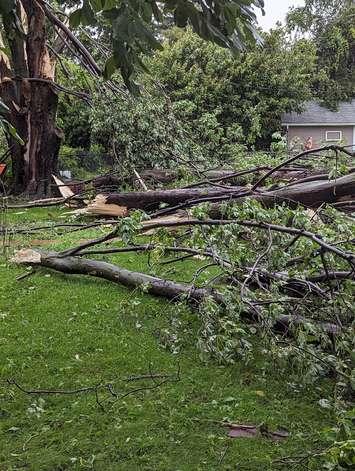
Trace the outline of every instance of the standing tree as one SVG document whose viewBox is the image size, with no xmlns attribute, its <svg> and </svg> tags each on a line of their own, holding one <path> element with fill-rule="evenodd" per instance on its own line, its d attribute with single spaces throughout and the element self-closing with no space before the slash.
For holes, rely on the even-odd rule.
<svg viewBox="0 0 355 471">
<path fill-rule="evenodd" d="M 155 33 L 158 24 L 163 24 L 166 17 L 172 18 L 177 26 L 184 27 L 189 24 L 204 39 L 212 41 L 223 47 L 242 50 L 249 41 L 257 39 L 255 8 L 263 8 L 264 0 L 166 0 L 159 2 L 152 0 L 64 0 L 60 1 L 28 0 L 1 0 L 0 7 L 1 26 L 0 63 L 0 96 L 9 109 L 5 117 L 11 125 L 15 127 L 23 142 L 14 140 L 11 134 L 8 138 L 11 149 L 14 192 L 40 196 L 47 195 L 50 191 L 51 174 L 55 172 L 62 133 L 56 125 L 56 114 L 58 103 L 58 92 L 64 89 L 55 82 L 55 67 L 59 52 L 69 51 L 96 77 L 109 78 L 115 69 L 119 69 L 126 84 L 133 91 L 138 91 L 134 79 L 136 69 L 143 67 L 140 54 L 160 47 L 159 34 Z M 112 54 L 103 67 L 97 64 L 88 50 L 73 32 L 78 25 L 87 26 L 90 33 L 95 38 L 100 21 L 111 29 Z M 71 12 L 69 26 L 66 13 Z"/>
<path fill-rule="evenodd" d="M 287 21 L 289 29 L 302 34 L 307 33 L 313 41 L 317 50 L 317 65 L 313 83 L 313 92 L 315 97 L 331 108 L 336 108 L 338 102 L 350 100 L 355 97 L 355 6 L 354 0 L 306 0 L 304 6 L 291 9 L 288 15 Z"/>
</svg>

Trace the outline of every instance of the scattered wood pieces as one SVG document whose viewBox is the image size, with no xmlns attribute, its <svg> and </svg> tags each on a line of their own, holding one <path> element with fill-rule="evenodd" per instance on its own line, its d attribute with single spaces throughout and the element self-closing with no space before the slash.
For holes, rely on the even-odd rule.
<svg viewBox="0 0 355 471">
<path fill-rule="evenodd" d="M 68 199 L 74 197 L 75 195 L 71 188 L 69 186 L 65 185 L 63 181 L 54 175 L 52 175 L 52 177 L 55 182 L 60 193 L 63 198 Z"/>
<path fill-rule="evenodd" d="M 228 435 L 232 438 L 265 438 L 269 439 L 273 441 L 279 441 L 287 439 L 289 437 L 289 433 L 287 429 L 281 428 L 273 432 L 269 430 L 269 428 L 266 424 L 256 425 L 248 425 L 236 424 L 224 423 L 225 426 L 228 427 L 229 431 Z"/>
<path fill-rule="evenodd" d="M 107 203 L 107 197 L 103 195 L 99 194 L 94 199 L 92 202 L 90 202 L 85 209 L 79 213 L 81 214 L 100 215 L 104 216 L 117 217 L 124 217 L 128 215 L 128 210 L 126 206 L 122 206 L 114 204 Z"/>
</svg>

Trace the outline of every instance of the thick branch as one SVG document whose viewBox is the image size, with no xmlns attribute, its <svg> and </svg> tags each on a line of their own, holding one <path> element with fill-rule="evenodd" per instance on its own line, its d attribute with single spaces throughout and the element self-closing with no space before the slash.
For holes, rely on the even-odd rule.
<svg viewBox="0 0 355 471">
<path fill-rule="evenodd" d="M 212 289 L 202 288 L 187 284 L 166 280 L 141 273 L 128 270 L 106 262 L 83 259 L 78 257 L 63 257 L 56 253 L 29 249 L 18 252 L 14 259 L 15 263 L 32 266 L 40 266 L 52 269 L 63 273 L 87 275 L 100 278 L 131 288 L 144 288 L 144 291 L 150 294 L 172 300 L 180 300 L 182 296 L 199 303 L 208 297 L 212 297 L 218 304 L 224 305 L 224 299 L 222 294 Z M 295 326 L 299 326 L 309 321 L 300 316 L 295 316 L 284 314 L 275 319 L 274 326 L 277 329 L 287 330 Z M 334 324 L 326 323 L 319 323 L 319 327 L 326 332 L 333 335 L 339 333 L 339 327 Z M 244 312 L 243 316 L 246 320 L 255 321 L 264 321 L 256 313 L 256 309 L 251 312 Z"/>
<path fill-rule="evenodd" d="M 101 69 L 97 64 L 94 59 L 86 48 L 62 21 L 50 10 L 42 0 L 37 0 L 38 3 L 40 3 L 48 19 L 64 33 L 68 38 L 76 49 L 85 59 L 91 67 L 97 76 L 103 75 Z"/>
</svg>

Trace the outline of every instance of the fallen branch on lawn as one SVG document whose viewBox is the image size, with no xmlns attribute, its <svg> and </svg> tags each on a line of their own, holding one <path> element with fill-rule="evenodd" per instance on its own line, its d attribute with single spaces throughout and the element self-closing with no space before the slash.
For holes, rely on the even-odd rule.
<svg viewBox="0 0 355 471">
<path fill-rule="evenodd" d="M 355 272 L 336 272 L 320 273 L 304 279 L 290 278 L 281 273 L 270 273 L 256 269 L 257 273 L 268 279 L 275 279 L 282 280 L 286 289 L 292 289 L 300 294 L 304 291 L 323 296 L 326 294 L 317 286 L 313 284 L 317 282 L 340 281 L 355 279 Z M 135 252 L 148 252 L 154 250 L 161 250 L 165 253 L 173 252 L 191 254 L 188 256 L 194 256 L 210 258 L 221 262 L 225 266 L 232 267 L 232 265 L 228 260 L 222 259 L 212 252 L 208 251 L 198 250 L 189 247 L 171 246 L 160 246 L 156 244 L 145 244 L 143 245 L 108 248 L 88 250 L 79 252 L 76 256 L 106 255 Z M 163 263 L 170 263 L 186 259 L 185 257 L 170 260 Z M 248 278 L 252 281 L 253 276 L 249 273 Z M 252 271 L 248 267 L 247 271 Z"/>
<path fill-rule="evenodd" d="M 146 293 L 176 301 L 185 298 L 196 303 L 200 303 L 209 297 L 213 298 L 215 302 L 221 305 L 225 304 L 223 295 L 215 290 L 207 288 L 200 288 L 193 285 L 171 281 L 141 273 L 128 270 L 106 262 L 84 259 L 77 257 L 70 256 L 64 257 L 57 253 L 38 250 L 26 249 L 17 252 L 13 260 L 17 264 L 36 267 L 40 266 L 68 274 L 81 274 L 105 279 L 114 283 L 118 284 L 131 288 L 142 288 Z M 291 329 L 295 326 L 301 326 L 311 321 L 300 316 L 284 314 L 279 316 L 273 320 L 275 329 L 286 331 Z M 337 325 L 329 323 L 313 321 L 317 326 L 325 332 L 334 335 L 338 334 L 340 329 Z M 249 311 L 245 311 L 242 316 L 245 320 L 262 322 L 266 320 L 257 314 L 256 308 Z M 248 302 L 248 305 L 253 306 L 253 302 Z M 256 301 L 255 306 L 259 305 Z"/>
<path fill-rule="evenodd" d="M 203 202 L 215 202 L 212 211 L 215 218 L 219 211 L 218 201 L 233 200 L 243 201 L 247 196 L 257 200 L 262 204 L 267 207 L 284 202 L 291 206 L 301 204 L 307 207 L 318 207 L 325 203 L 331 204 L 338 202 L 340 198 L 350 199 L 355 193 L 355 172 L 333 180 L 308 181 L 272 191 L 261 190 L 257 193 L 253 192 L 246 187 L 231 187 L 215 188 L 207 187 L 196 189 L 189 188 L 169 190 L 159 190 L 144 192 L 111 193 L 106 195 L 98 195 L 89 205 L 86 212 L 92 214 L 115 216 L 122 216 L 127 214 L 127 209 L 142 209 L 149 210 L 157 208 L 161 203 L 173 206 L 154 213 L 157 215 L 165 214 L 180 209 L 194 206 Z"/>
<path fill-rule="evenodd" d="M 129 209 L 155 209 L 162 203 L 170 205 L 175 205 L 187 201 L 202 198 L 212 198 L 218 196 L 232 195 L 241 191 L 245 193 L 245 188 L 241 187 L 219 188 L 214 188 L 207 187 L 203 188 L 193 188 L 165 190 L 152 190 L 154 191 L 112 193 L 105 195 L 98 195 L 101 197 L 100 204 L 115 205 L 122 207 L 125 207 Z"/>
<path fill-rule="evenodd" d="M 25 208 L 44 207 L 57 206 L 63 204 L 67 201 L 67 198 L 59 197 L 55 198 L 49 198 L 37 200 L 29 201 L 23 203 L 13 204 L 7 204 L 6 202 L 6 208 L 9 209 L 20 209 Z"/>
<path fill-rule="evenodd" d="M 211 219 L 203 220 L 188 218 L 183 218 L 170 221 L 168 220 L 146 221 L 142 223 L 142 230 L 166 227 L 201 226 L 213 226 L 236 225 L 287 234 L 295 236 L 305 237 L 319 245 L 324 251 L 333 253 L 339 257 L 345 260 L 355 269 L 355 254 L 343 250 L 330 243 L 325 242 L 321 236 L 306 230 L 285 226 L 254 221 L 240 220 L 215 220 Z M 60 253 L 60 256 L 64 257 L 74 255 L 88 248 L 113 239 L 119 235 L 119 229 L 117 226 L 113 231 L 99 238 L 92 240 L 73 248 Z"/>
<path fill-rule="evenodd" d="M 5 207 L 8 209 L 16 209 L 44 207 L 58 206 L 63 204 L 72 205 L 76 207 L 79 205 L 83 205 L 83 198 L 78 195 L 74 195 L 67 198 L 62 197 L 50 198 L 28 201 L 21 203 L 17 203 L 13 204 L 5 202 Z"/>
<path fill-rule="evenodd" d="M 99 392 L 105 391 L 116 400 L 115 402 L 128 396 L 142 391 L 155 389 L 170 381 L 176 382 L 180 380 L 180 364 L 178 364 L 178 368 L 176 374 L 169 374 L 155 373 L 151 372 L 147 374 L 132 376 L 125 378 L 118 378 L 108 383 L 101 382 L 96 385 L 67 390 L 61 389 L 28 389 L 19 384 L 15 379 L 7 379 L 6 382 L 9 386 L 14 386 L 23 393 L 29 395 L 37 395 L 41 396 L 46 395 L 76 395 L 94 393 L 96 398 L 96 401 L 102 410 L 104 410 L 103 404 L 99 399 Z M 119 382 L 127 382 L 144 381 L 149 380 L 153 381 L 153 386 L 145 386 L 129 390 L 129 391 L 122 394 L 117 393 L 114 389 L 114 385 Z M 156 382 L 155 380 L 159 379 L 162 381 Z"/>
<path fill-rule="evenodd" d="M 304 157 L 309 155 L 331 150 L 335 152 L 342 152 L 346 154 L 351 157 L 354 157 L 354 154 L 346 149 L 346 147 L 342 147 L 337 145 L 330 145 L 319 148 L 307 150 L 303 152 L 284 161 L 270 170 L 259 179 L 252 187 L 251 191 L 255 191 L 264 181 L 276 172 L 286 166 Z"/>
</svg>

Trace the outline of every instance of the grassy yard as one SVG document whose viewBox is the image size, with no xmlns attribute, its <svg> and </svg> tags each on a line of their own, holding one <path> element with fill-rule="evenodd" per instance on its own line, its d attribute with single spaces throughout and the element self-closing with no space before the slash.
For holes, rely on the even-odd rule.
<svg viewBox="0 0 355 471">
<path fill-rule="evenodd" d="M 325 381 L 309 388 L 295 387 L 289 374 L 281 375 L 262 358 L 252 363 L 224 367 L 202 357 L 196 345 L 199 324 L 196 313 L 176 308 L 173 304 L 96 279 L 41 271 L 17 282 L 16 277 L 24 273 L 24 269 L 15 266 L 8 260 L 15 248 L 33 245 L 51 248 L 64 248 L 99 234 L 100 230 L 79 231 L 60 235 L 58 231 L 48 230 L 40 234 L 6 237 L 7 251 L 0 259 L 0 352 L 1 372 L 0 395 L 0 470 L 54 471 L 59 470 L 155 470 L 159 471 L 230 470 L 267 470 L 290 469 L 289 465 L 277 462 L 280 458 L 317 449 L 322 445 L 321 431 L 332 423 L 331 413 L 317 404 L 331 385 Z M 221 422 L 225 420 L 247 424 L 268 424 L 270 428 L 285 427 L 291 433 L 287 440 L 276 443 L 264 438 L 231 440 Z M 7 383 L 7 379 L 13 379 L 25 389 L 48 389 L 73 390 L 103 383 L 112 383 L 118 397 L 115 401 L 108 391 L 100 390 L 98 399 L 93 392 L 72 395 L 30 395 Z M 21 225 L 61 220 L 64 210 L 56 209 L 22 210 L 6 214 L 7 223 Z M 179 364 L 180 381 L 170 380 L 154 389 L 146 389 L 123 396 L 133 390 L 155 385 L 151 379 L 127 382 L 123 380 L 129 376 L 156 373 L 176 375 Z M 146 255 L 123 254 L 109 257 L 122 266 L 149 272 Z M 177 280 L 190 279 L 198 261 L 184 262 L 166 266 L 166 273 Z"/>
</svg>

